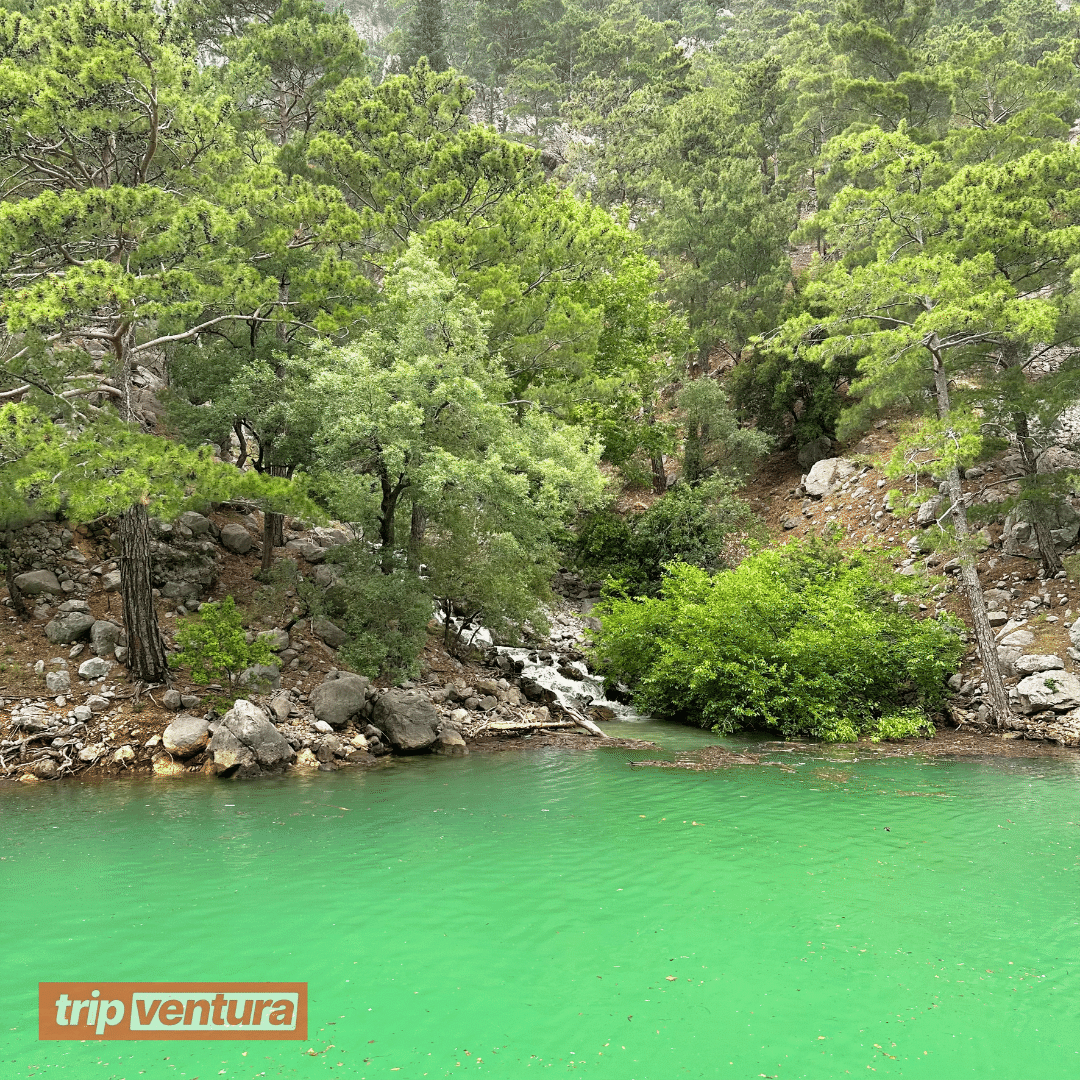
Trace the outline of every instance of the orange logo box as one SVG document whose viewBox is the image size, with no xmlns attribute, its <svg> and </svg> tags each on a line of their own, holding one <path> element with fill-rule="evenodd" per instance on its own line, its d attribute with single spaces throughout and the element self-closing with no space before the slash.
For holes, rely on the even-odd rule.
<svg viewBox="0 0 1080 1080">
<path fill-rule="evenodd" d="M 307 983 L 120 983 L 66 982 L 62 983 L 39 983 L 39 1040 L 181 1040 L 264 1039 L 307 1040 Z"/>
</svg>

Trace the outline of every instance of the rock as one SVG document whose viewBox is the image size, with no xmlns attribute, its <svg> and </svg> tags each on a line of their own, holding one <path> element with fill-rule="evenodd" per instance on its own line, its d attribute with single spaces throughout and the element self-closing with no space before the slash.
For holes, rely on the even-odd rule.
<svg viewBox="0 0 1080 1080">
<path fill-rule="evenodd" d="M 344 529 L 321 527 L 315 527 L 311 531 L 317 543 L 325 548 L 329 548 L 342 545 L 350 542 L 352 538 Z"/>
<path fill-rule="evenodd" d="M 916 516 L 916 524 L 926 527 L 934 523 L 937 519 L 945 505 L 945 500 L 940 496 L 934 496 L 919 506 Z"/>
<path fill-rule="evenodd" d="M 71 685 L 69 673 L 66 670 L 46 672 L 45 681 L 47 690 L 52 694 L 66 694 L 70 692 Z"/>
<path fill-rule="evenodd" d="M 317 567 L 314 574 L 314 582 L 321 587 L 326 588 L 339 584 L 343 578 L 340 570 L 337 566 L 324 564 Z"/>
<path fill-rule="evenodd" d="M 192 709 L 198 706 L 200 699 L 198 695 L 192 694 L 183 694 L 181 697 L 181 703 L 183 708 L 188 709 Z"/>
<path fill-rule="evenodd" d="M 1031 675 L 1021 681 L 1016 688 L 1025 712 L 1035 712 L 1050 709 L 1065 712 L 1080 707 L 1080 679 L 1068 672 L 1055 670 Z"/>
<path fill-rule="evenodd" d="M 57 608 L 60 613 L 75 611 L 86 613 L 90 613 L 90 607 L 87 601 L 79 599 L 73 599 L 64 602 Z"/>
<path fill-rule="evenodd" d="M 339 626 L 324 618 L 317 618 L 312 621 L 312 632 L 331 648 L 338 649 L 347 642 L 348 636 Z"/>
<path fill-rule="evenodd" d="M 114 763 L 126 765 L 135 760 L 135 750 L 129 745 L 123 745 L 113 752 L 112 759 Z"/>
<path fill-rule="evenodd" d="M 93 716 L 92 711 L 87 705 L 79 705 L 74 708 L 73 712 L 73 716 L 76 721 L 81 723 L 85 723 Z"/>
<path fill-rule="evenodd" d="M 469 717 L 468 710 L 461 708 L 453 710 L 449 718 L 449 722 L 455 725 L 459 725 L 466 722 Z"/>
<path fill-rule="evenodd" d="M 1015 662 L 1016 671 L 1023 675 L 1032 675 L 1040 672 L 1057 670 L 1065 667 L 1063 660 L 1058 656 L 1050 654 L 1030 654 L 1020 656 Z"/>
<path fill-rule="evenodd" d="M 32 764 L 28 771 L 39 780 L 46 780 L 55 778 L 60 774 L 60 769 L 56 762 L 50 758 L 46 758 Z"/>
<path fill-rule="evenodd" d="M 187 767 L 171 758 L 168 754 L 160 753 L 153 757 L 152 764 L 154 774 L 158 776 L 169 777 L 181 776 L 187 774 Z"/>
<path fill-rule="evenodd" d="M 237 554 L 244 554 L 250 551 L 253 546 L 253 539 L 245 527 L 237 523 L 229 523 L 221 528 L 220 539 L 223 546 L 228 550 Z"/>
<path fill-rule="evenodd" d="M 996 648 L 996 654 L 1003 674 L 1007 676 L 1015 676 L 1019 673 L 1016 668 L 1016 663 L 1023 654 L 1023 649 L 1019 647 L 1011 647 L 999 645 Z"/>
<path fill-rule="evenodd" d="M 1080 619 L 1075 620 L 1069 628 L 1069 635 L 1071 643 L 1073 647 L 1080 648 Z"/>
<path fill-rule="evenodd" d="M 85 612 L 74 611 L 58 615 L 45 626 L 45 634 L 49 641 L 55 644 L 69 644 L 88 636 L 95 621 L 93 616 Z"/>
<path fill-rule="evenodd" d="M 988 613 L 988 620 L 991 626 L 1001 626 L 1008 622 L 1008 616 L 1006 612 L 1002 611 L 992 611 Z"/>
<path fill-rule="evenodd" d="M 121 573 L 117 570 L 108 572 L 103 575 L 101 580 L 103 588 L 107 592 L 116 592 L 120 590 L 121 584 Z"/>
<path fill-rule="evenodd" d="M 259 692 L 264 693 L 281 688 L 280 668 L 270 665 L 256 664 L 244 669 L 238 677 L 237 682 L 239 686 Z"/>
<path fill-rule="evenodd" d="M 283 768 L 295 759 L 295 752 L 287 741 L 270 722 L 263 711 L 246 699 L 238 699 L 221 720 L 209 744 L 218 774 L 256 775 L 262 771 Z"/>
<path fill-rule="evenodd" d="M 1041 474 L 1049 474 L 1067 470 L 1072 471 L 1080 469 L 1080 454 L 1062 447 L 1051 447 L 1039 456 L 1037 467 L 1037 472 Z"/>
<path fill-rule="evenodd" d="M 310 540 L 299 539 L 290 541 L 284 546 L 287 552 L 300 557 L 313 564 L 322 562 L 325 558 L 326 552 L 324 548 Z"/>
<path fill-rule="evenodd" d="M 1017 630 L 1012 633 L 1007 635 L 1002 638 L 999 644 L 1008 647 L 1015 647 L 1024 648 L 1034 643 L 1035 639 L 1034 635 L 1030 632 L 1025 630 Z"/>
<path fill-rule="evenodd" d="M 116 648 L 120 642 L 123 631 L 121 627 L 108 620 L 96 620 L 91 627 L 90 632 L 91 647 L 98 657 L 113 657 Z"/>
<path fill-rule="evenodd" d="M 435 740 L 440 718 L 435 708 L 427 698 L 397 690 L 391 690 L 384 694 L 376 701 L 373 717 L 375 725 L 382 729 L 395 749 L 406 752 L 424 750 L 430 747 Z"/>
<path fill-rule="evenodd" d="M 320 763 L 311 749 L 304 748 L 299 752 L 294 763 L 296 767 L 301 768 L 318 769 Z"/>
<path fill-rule="evenodd" d="M 367 678 L 346 672 L 335 672 L 328 676 L 311 694 L 309 703 L 317 719 L 328 724 L 333 728 L 340 728 L 360 715 L 371 695 L 371 684 Z"/>
<path fill-rule="evenodd" d="M 79 667 L 78 672 L 79 677 L 86 680 L 92 680 L 102 678 L 108 674 L 112 667 L 112 662 L 98 656 L 85 660 Z"/>
<path fill-rule="evenodd" d="M 448 756 L 463 756 L 469 753 L 468 747 L 462 735 L 452 727 L 447 725 L 440 730 L 432 747 L 432 753 Z"/>
<path fill-rule="evenodd" d="M 825 436 L 820 437 L 806 444 L 799 449 L 797 456 L 800 467 L 805 470 L 809 470 L 818 462 L 828 458 L 829 452 L 832 446 L 831 440 Z"/>
<path fill-rule="evenodd" d="M 184 758 L 192 756 L 205 748 L 209 741 L 209 724 L 204 718 L 188 714 L 181 714 L 170 723 L 162 735 L 162 744 L 165 750 L 177 757 Z"/>
<path fill-rule="evenodd" d="M 498 699 L 492 695 L 484 695 L 479 702 L 479 709 L 485 713 L 493 711 L 498 705 Z"/>
<path fill-rule="evenodd" d="M 63 591 L 59 581 L 54 573 L 48 570 L 36 570 L 14 576 L 14 581 L 18 590 L 28 596 L 36 596 L 44 594 L 57 596 L 62 595 Z"/>
<path fill-rule="evenodd" d="M 318 741 L 314 749 L 315 756 L 321 763 L 331 761 L 335 757 L 344 757 L 346 752 L 340 740 L 334 734 L 328 734 Z"/>
<path fill-rule="evenodd" d="M 334 729 L 329 723 L 323 720 L 315 720 L 312 725 L 314 729 L 324 734 L 329 734 L 333 733 Z"/>
<path fill-rule="evenodd" d="M 273 718 L 279 723 L 284 723 L 288 720 L 292 707 L 290 699 L 284 695 L 280 695 L 272 700 L 270 704 L 270 708 Z"/>
<path fill-rule="evenodd" d="M 183 706 L 182 696 L 178 690 L 170 689 L 163 694 L 162 701 L 164 707 L 171 711 L 178 712 Z"/>
<path fill-rule="evenodd" d="M 291 644 L 289 634 L 280 628 L 261 632 L 257 635 L 257 639 L 268 644 L 272 650 L 279 653 L 289 648 Z"/>
<path fill-rule="evenodd" d="M 804 485 L 807 494 L 819 498 L 824 497 L 840 486 L 858 470 L 858 466 L 851 462 L 840 458 L 828 458 L 816 462 L 807 475 Z"/>
<path fill-rule="evenodd" d="M 103 752 L 104 748 L 100 743 L 95 745 L 87 746 L 78 752 L 78 758 L 81 762 L 88 763 L 96 762 Z"/>
<path fill-rule="evenodd" d="M 189 529 L 193 535 L 198 536 L 208 533 L 210 529 L 210 522 L 208 518 L 198 512 L 192 511 L 188 511 L 181 514 L 178 520 L 179 523 Z"/>
<path fill-rule="evenodd" d="M 792 530 L 798 527 L 800 523 L 798 519 L 789 516 L 781 519 L 781 526 L 786 531 Z"/>
<path fill-rule="evenodd" d="M 87 698 L 85 703 L 92 713 L 96 714 L 105 711 L 111 703 L 109 699 L 100 695 L 92 695 Z"/>
</svg>

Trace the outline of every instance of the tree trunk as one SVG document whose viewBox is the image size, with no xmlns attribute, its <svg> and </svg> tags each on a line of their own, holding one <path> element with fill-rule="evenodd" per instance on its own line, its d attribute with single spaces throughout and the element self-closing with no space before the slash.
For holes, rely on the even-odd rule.
<svg viewBox="0 0 1080 1080">
<path fill-rule="evenodd" d="M 260 574 L 264 574 L 272 569 L 274 561 L 274 548 L 284 547 L 284 514 L 276 513 L 266 510 L 264 514 L 263 533 L 263 543 Z M 265 470 L 268 475 L 284 477 L 288 477 L 291 470 L 290 466 L 272 465 Z"/>
<path fill-rule="evenodd" d="M 389 476 L 384 473 L 380 477 L 382 495 L 380 509 L 380 567 L 383 574 L 387 575 L 392 574 L 394 567 L 395 514 L 398 500 L 405 485 L 402 481 L 392 486 Z"/>
<path fill-rule="evenodd" d="M 164 682 L 168 669 L 165 646 L 159 629 L 152 591 L 149 520 L 144 506 L 140 502 L 129 508 L 119 519 L 121 589 L 124 621 L 128 645 L 128 666 L 135 678 L 148 682 Z"/>
<path fill-rule="evenodd" d="M 414 571 L 420 570 L 420 555 L 426 532 L 427 516 L 421 505 L 414 501 L 412 507 L 408 556 L 408 568 Z"/>
<path fill-rule="evenodd" d="M 1042 567 L 1047 576 L 1053 576 L 1063 568 L 1046 519 L 1045 509 L 1036 492 L 1034 498 L 1024 499 L 1026 514 L 1035 535 Z M 1013 417 L 1024 473 L 1021 483 L 1022 489 L 1032 493 L 1037 486 L 1037 461 L 1032 449 L 1028 417 L 1026 413 L 1019 411 L 1014 413 Z"/>
<path fill-rule="evenodd" d="M 1012 715 L 998 662 L 994 635 L 989 623 L 982 587 L 978 576 L 963 499 L 959 469 L 954 465 L 947 473 L 946 479 L 952 504 L 952 517 L 959 545 L 959 562 L 963 586 L 968 602 L 983 670 L 988 685 L 991 711 L 998 726 L 1002 726 Z M 934 390 L 939 418 L 947 422 L 950 406 L 947 375 L 939 352 L 931 345 L 933 361 Z"/>
</svg>

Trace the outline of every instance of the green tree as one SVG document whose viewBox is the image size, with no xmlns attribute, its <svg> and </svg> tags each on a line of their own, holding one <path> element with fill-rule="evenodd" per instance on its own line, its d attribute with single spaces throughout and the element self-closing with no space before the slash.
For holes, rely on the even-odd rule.
<svg viewBox="0 0 1080 1080">
<path fill-rule="evenodd" d="M 441 72 L 449 69 L 446 20 L 441 0 L 415 0 L 405 27 L 400 64 L 404 70 L 412 69 L 422 58 L 426 59 L 432 71 Z"/>
</svg>

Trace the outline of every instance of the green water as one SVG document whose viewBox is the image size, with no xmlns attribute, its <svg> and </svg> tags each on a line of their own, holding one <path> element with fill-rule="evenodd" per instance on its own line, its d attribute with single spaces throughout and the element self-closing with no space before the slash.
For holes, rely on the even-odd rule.
<svg viewBox="0 0 1080 1080">
<path fill-rule="evenodd" d="M 828 761 L 829 753 L 779 755 L 794 771 L 756 765 L 707 774 L 626 766 L 643 752 L 611 749 L 579 754 L 550 750 L 395 763 L 389 767 L 249 784 L 203 780 L 9 786 L 0 792 L 0 875 L 3 921 L 0 1071 L 5 1076 L 134 1077 L 518 1077 L 575 1072 L 604 1080 L 853 1076 L 1057 1078 L 1080 1076 L 1080 804 L 1080 766 L 1065 762 Z M 36 1042 L 37 981 L 308 981 L 311 1002 L 308 1042 Z M 653 726 L 671 753 L 710 741 L 698 732 Z"/>
</svg>

